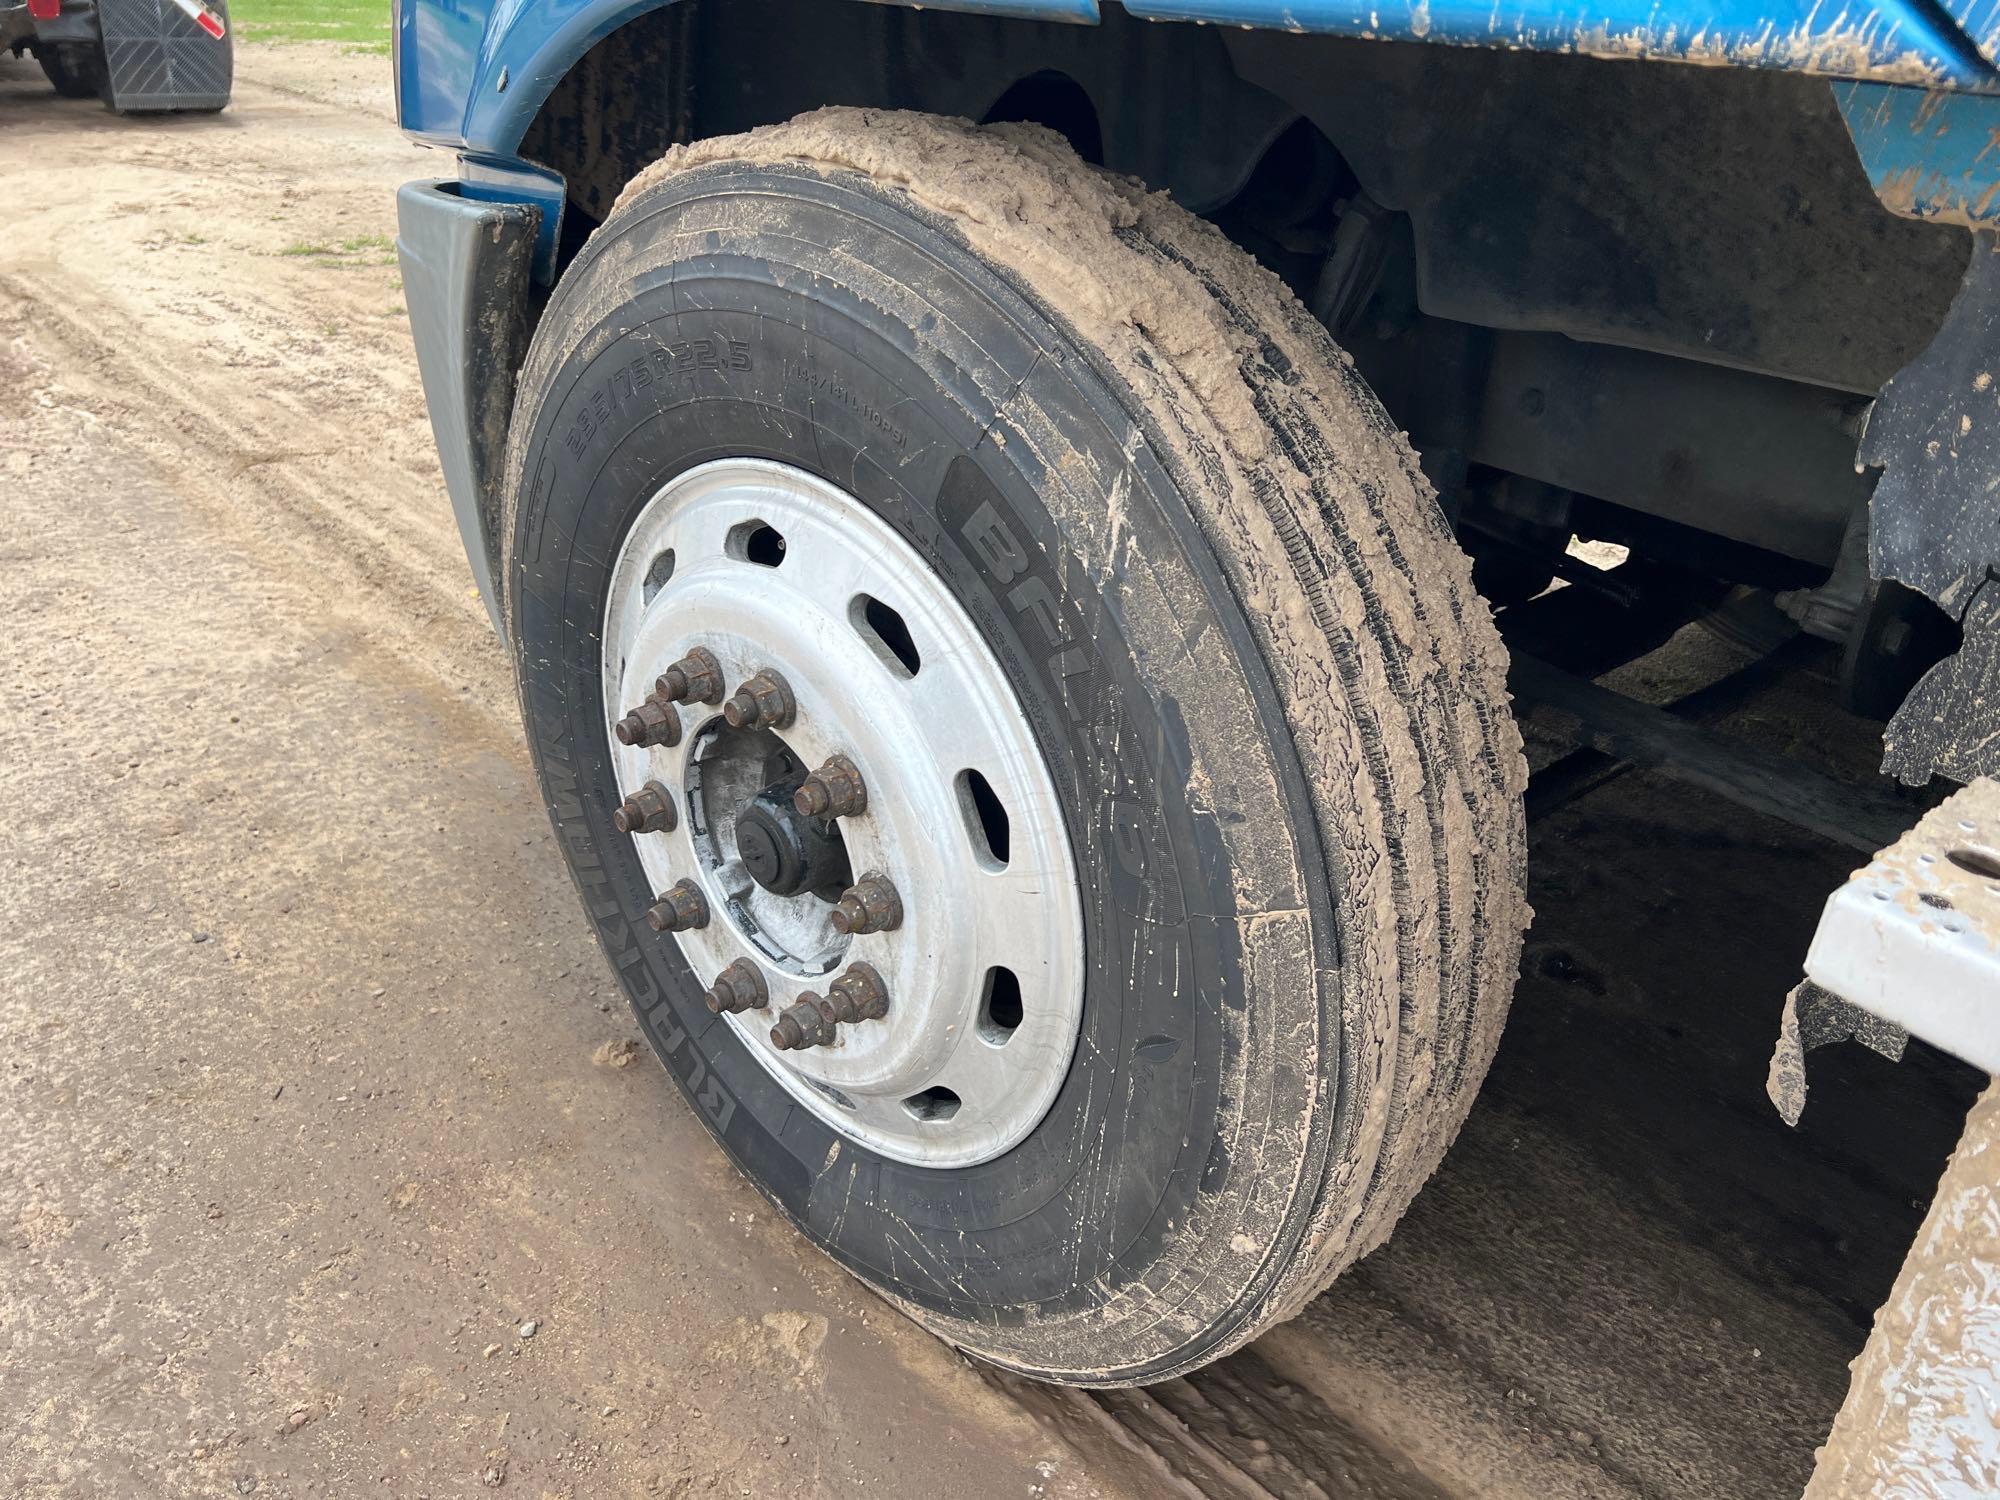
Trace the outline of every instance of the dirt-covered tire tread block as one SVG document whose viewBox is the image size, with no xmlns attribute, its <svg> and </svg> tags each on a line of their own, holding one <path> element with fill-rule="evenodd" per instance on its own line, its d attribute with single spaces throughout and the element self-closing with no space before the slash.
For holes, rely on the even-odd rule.
<svg viewBox="0 0 2000 1500">
<path fill-rule="evenodd" d="M 524 450 L 545 388 L 603 320 L 633 273 L 618 236 L 666 195 L 728 169 L 805 174 L 903 203 L 916 224 L 957 242 L 1049 319 L 1121 399 L 1132 422 L 1127 454 L 1145 444 L 1172 481 L 1254 641 L 1254 672 L 1274 690 L 1283 724 L 1256 724 L 1252 690 L 1202 671 L 1207 637 L 1140 598 L 1187 587 L 1167 564 L 1132 555 L 1121 487 L 1017 411 L 1016 392 L 992 393 L 1011 430 L 1058 481 L 1047 496 L 1092 577 L 1132 594 L 1132 642 L 1149 681 L 1172 681 L 1194 743 L 1188 799 L 1206 816 L 1231 799 L 1275 808 L 1282 793 L 1219 786 L 1231 774 L 1214 727 L 1236 714 L 1244 739 L 1270 734 L 1295 758 L 1316 830 L 1264 825 L 1261 844 L 1219 822 L 1240 869 L 1233 924 L 1255 1020 L 1223 1089 L 1264 1088 L 1275 1103 L 1270 1127 L 1228 1143 L 1238 1179 L 1256 1179 L 1269 1235 L 1235 1234 L 1223 1250 L 1186 1248 L 1162 1290 L 1107 1291 L 1093 1318 L 985 1322 L 901 1299 L 911 1314 L 944 1336 L 1014 1368 L 1100 1385 L 1162 1378 L 1218 1356 L 1293 1313 L 1388 1234 L 1461 1125 L 1498 1042 L 1525 927 L 1522 753 L 1505 691 L 1505 651 L 1410 448 L 1328 335 L 1274 275 L 1164 195 L 1083 164 L 1056 135 L 1033 126 L 990 127 L 895 112 L 827 109 L 749 134 L 680 146 L 629 184 L 601 234 L 612 241 L 552 305 L 521 379 L 507 534 L 536 456 Z M 1154 1328 L 1166 1354 L 1092 1362 L 1092 1326 L 1141 1346 Z M 1286 1116 L 1291 1082 L 1304 1102 Z"/>
</svg>

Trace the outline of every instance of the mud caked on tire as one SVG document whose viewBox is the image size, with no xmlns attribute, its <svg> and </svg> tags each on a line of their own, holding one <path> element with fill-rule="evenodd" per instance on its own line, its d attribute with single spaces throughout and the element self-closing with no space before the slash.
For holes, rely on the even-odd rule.
<svg viewBox="0 0 2000 1500">
<path fill-rule="evenodd" d="M 636 180 L 560 282 L 523 369 L 512 440 L 505 586 L 527 728 L 560 843 L 650 1041 L 737 1165 L 811 1239 L 941 1337 L 998 1365 L 1090 1385 L 1153 1381 L 1216 1358 L 1301 1306 L 1388 1233 L 1461 1124 L 1494 1050 L 1514 978 L 1523 923 L 1523 767 L 1492 618 L 1406 444 L 1325 332 L 1274 277 L 1168 198 L 1086 166 L 1049 131 L 830 109 L 747 135 L 681 147 Z M 621 796 L 604 646 L 620 547 L 654 496 L 699 465 L 747 458 L 835 486 L 921 557 L 1006 677 L 1059 802 L 1081 917 L 1081 1009 L 1053 1098 L 1026 1136 L 991 1158 L 940 1168 L 871 1149 L 777 1079 L 785 1058 L 707 1007 L 682 943 L 641 921 L 663 885 L 611 821 Z"/>
</svg>

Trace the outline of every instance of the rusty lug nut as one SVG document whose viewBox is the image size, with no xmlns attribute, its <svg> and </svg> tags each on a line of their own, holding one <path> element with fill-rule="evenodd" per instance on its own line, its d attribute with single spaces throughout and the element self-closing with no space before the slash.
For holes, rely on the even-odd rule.
<svg viewBox="0 0 2000 1500">
<path fill-rule="evenodd" d="M 887 1014 L 889 999 L 885 985 L 878 971 L 867 962 L 855 962 L 828 986 L 827 996 L 815 1003 L 823 1018 L 833 1023 L 847 1024 L 880 1018 Z"/>
<path fill-rule="evenodd" d="M 749 1010 L 765 1008 L 769 1002 L 768 990 L 761 971 L 754 962 L 746 958 L 739 958 L 723 969 L 712 986 L 704 994 L 704 1002 L 712 1014 L 737 1013 Z"/>
<path fill-rule="evenodd" d="M 903 907 L 899 896 L 891 882 L 883 875 L 871 873 L 864 875 L 842 895 L 830 917 L 832 926 L 843 935 L 850 935 L 890 931 L 899 927 L 903 919 Z"/>
<path fill-rule="evenodd" d="M 654 694 L 614 724 L 614 734 L 620 743 L 627 746 L 644 747 L 657 745 L 676 746 L 682 738 L 682 725 L 679 713 L 672 703 Z"/>
<path fill-rule="evenodd" d="M 678 882 L 660 897 L 647 913 L 648 924 L 655 932 L 676 932 L 706 927 L 709 920 L 708 904 L 700 888 L 688 879 Z"/>
<path fill-rule="evenodd" d="M 683 702 L 716 704 L 721 701 L 724 690 L 722 670 L 714 655 L 705 648 L 693 647 L 686 656 L 670 665 L 655 681 L 655 693 L 661 700 L 671 703 Z"/>
<path fill-rule="evenodd" d="M 777 672 L 765 668 L 745 682 L 723 707 L 723 716 L 730 727 L 736 729 L 783 729 L 792 723 L 796 712 L 795 701 L 787 683 Z"/>
<path fill-rule="evenodd" d="M 866 788 L 858 768 L 846 756 L 836 754 L 804 779 L 794 794 L 793 805 L 801 815 L 815 817 L 839 817 L 855 815 L 864 811 L 867 804 Z"/>
<path fill-rule="evenodd" d="M 778 1050 L 794 1050 L 831 1043 L 834 1035 L 834 1024 L 823 1015 L 818 1003 L 821 998 L 808 991 L 799 1001 L 786 1009 L 770 1031 L 771 1044 Z"/>
<path fill-rule="evenodd" d="M 678 816 L 669 791 L 659 781 L 649 781 L 638 791 L 625 798 L 612 815 L 613 826 L 622 834 L 635 834 L 671 831 L 678 825 Z"/>
</svg>

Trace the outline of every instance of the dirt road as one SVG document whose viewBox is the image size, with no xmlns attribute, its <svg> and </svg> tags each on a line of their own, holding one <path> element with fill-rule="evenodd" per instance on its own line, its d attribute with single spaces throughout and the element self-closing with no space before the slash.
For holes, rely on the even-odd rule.
<svg viewBox="0 0 2000 1500">
<path fill-rule="evenodd" d="M 1797 1492 L 1975 1083 L 1920 1047 L 1900 1069 L 1862 1052 L 1817 1055 L 1805 1126 L 1788 1133 L 1760 1098 L 1765 1056 L 1822 894 L 1852 863 L 1837 849 L 1634 775 L 1536 828 L 1528 968 L 1498 1065 L 1464 1136 L 1395 1239 L 1301 1318 L 1215 1368 L 1149 1392 L 1084 1396 L 991 1379 L 918 1332 L 798 1243 L 724 1163 L 646 1053 L 576 912 L 529 775 L 502 657 L 471 590 L 440 487 L 390 250 L 395 185 L 440 163 L 393 132 L 385 61 L 323 47 L 243 48 L 236 107 L 216 120 L 129 122 L 49 95 L 33 65 L 0 63 L 0 496 L 0 811 L 0 1493 L 27 1495 L 445 1495 L 501 1486 L 539 1495 L 903 1495 L 1776 1496 Z M 1866 763 L 1868 737 L 1800 676 L 1734 726 L 1838 769 Z M 1647 670 L 1701 674 L 1699 642 Z"/>
</svg>

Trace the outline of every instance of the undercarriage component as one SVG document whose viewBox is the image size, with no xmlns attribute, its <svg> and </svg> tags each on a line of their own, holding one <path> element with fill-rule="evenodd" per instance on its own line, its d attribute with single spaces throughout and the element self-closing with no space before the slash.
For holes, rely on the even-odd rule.
<svg viewBox="0 0 2000 1500">
<path fill-rule="evenodd" d="M 1495 333 L 1471 453 L 1472 459 L 1823 567 L 1834 561 L 1847 517 L 1868 498 L 1868 483 L 1853 467 L 1853 416 L 1865 403 L 1852 395 L 1744 371 L 1704 367 L 1643 350 L 1587 344 L 1545 333 Z"/>
<path fill-rule="evenodd" d="M 1631 764 L 1656 770 L 1757 811 L 1800 826 L 1853 849 L 1871 852 L 1894 840 L 1912 824 L 1914 814 L 1890 796 L 1872 790 L 1839 783 L 1777 755 L 1743 744 L 1517 652 L 1508 679 L 1518 701 L 1540 705 L 1574 720 L 1580 741 L 1593 749 Z"/>
<path fill-rule="evenodd" d="M 1859 505 L 1850 517 L 1836 564 L 1826 581 L 1815 588 L 1781 591 L 1774 604 L 1809 634 L 1841 646 L 1839 685 L 1843 707 L 1862 716 L 1885 720 L 1892 716 L 1924 673 L 1957 645 L 1953 623 L 1925 598 L 1891 579 L 1871 578 L 1869 571 L 1869 510 Z"/>
<path fill-rule="evenodd" d="M 1789 641 L 1738 670 L 1663 706 L 1659 711 L 1696 727 L 1722 716 L 1754 698 L 1782 676 L 1828 650 L 1824 643 L 1797 635 Z M 1635 768 L 1634 763 L 1586 744 L 1532 773 L 1526 796 L 1526 812 L 1531 824 Z"/>
<path fill-rule="evenodd" d="M 1655 649 L 1719 600 L 1721 587 L 1674 565 L 1633 557 L 1616 567 L 1575 584 L 1506 608 L 1498 620 L 1511 654 L 1546 660 L 1580 677 L 1593 678 Z"/>
</svg>

